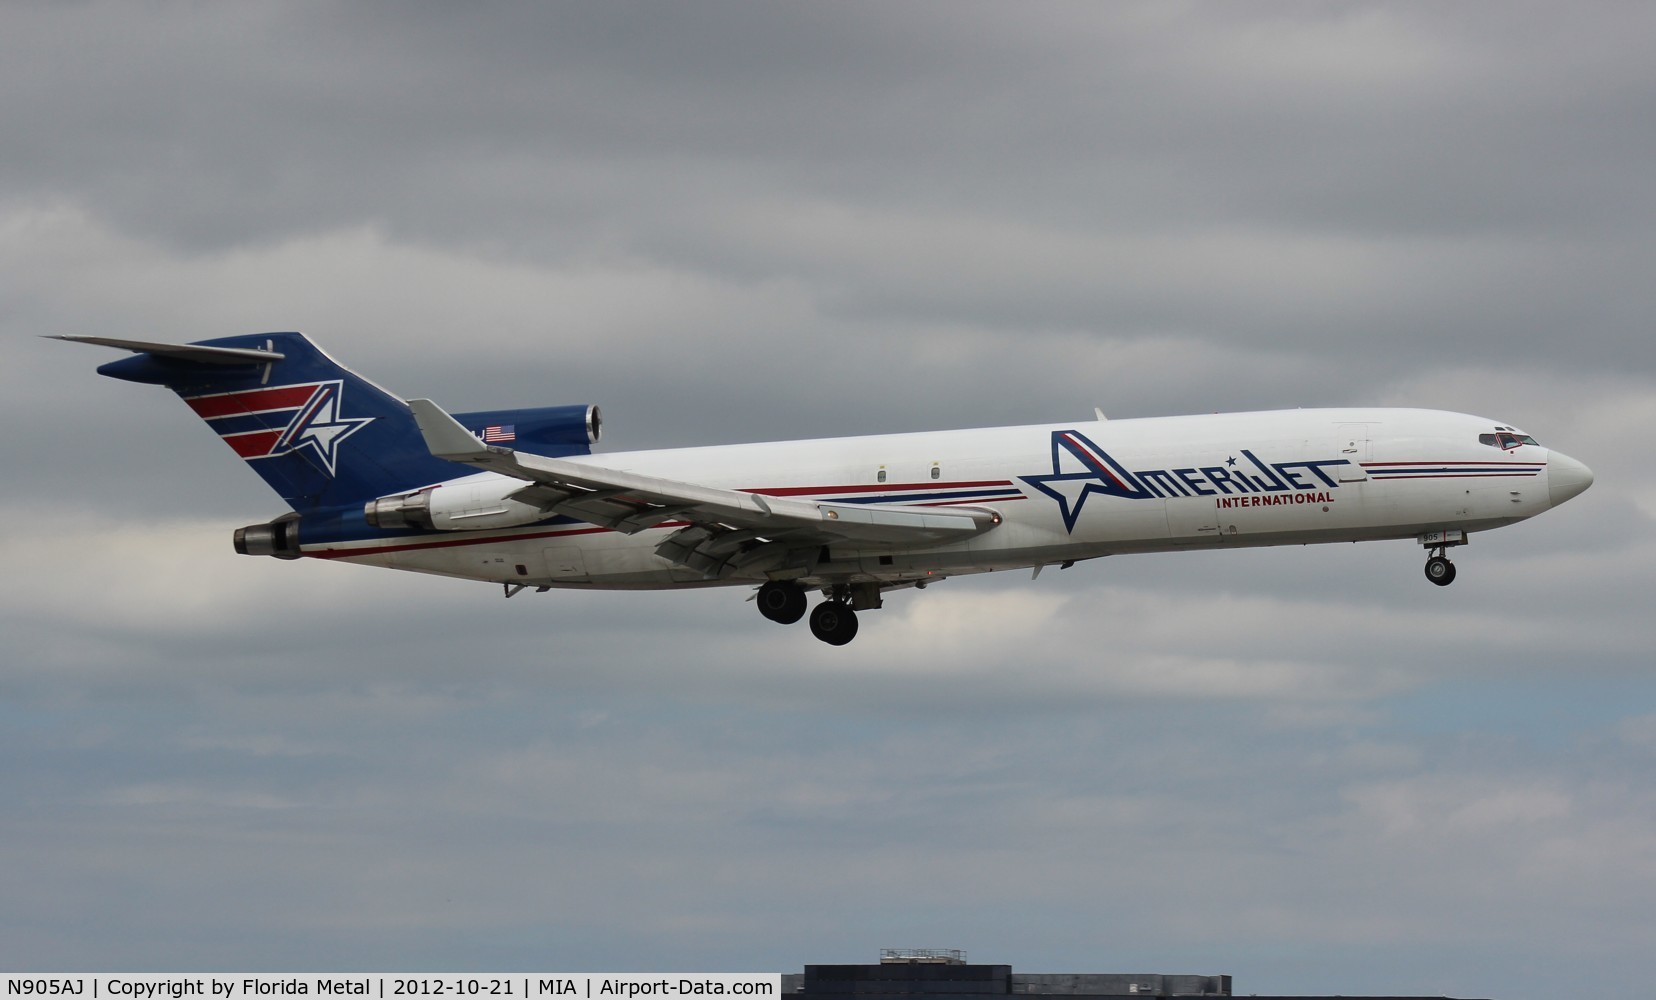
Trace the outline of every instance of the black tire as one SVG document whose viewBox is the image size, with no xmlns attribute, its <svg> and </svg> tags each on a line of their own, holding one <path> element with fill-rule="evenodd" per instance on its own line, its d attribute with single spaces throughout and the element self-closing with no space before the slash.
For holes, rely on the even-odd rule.
<svg viewBox="0 0 1656 1000">
<path fill-rule="evenodd" d="M 786 581 L 770 581 L 760 587 L 756 599 L 761 614 L 771 621 L 786 625 L 795 623 L 805 616 L 808 602 L 805 592 L 796 584 Z"/>
<path fill-rule="evenodd" d="M 1453 563 L 1444 557 L 1436 556 L 1428 559 L 1424 571 L 1427 579 L 1434 584 L 1440 586 L 1446 586 L 1454 581 L 1456 574 L 1456 569 Z"/>
<path fill-rule="evenodd" d="M 810 627 L 813 633 L 818 639 L 831 645 L 842 646 L 850 642 L 858 632 L 858 621 L 855 612 L 846 604 L 836 601 L 825 601 L 812 611 L 810 617 Z"/>
</svg>

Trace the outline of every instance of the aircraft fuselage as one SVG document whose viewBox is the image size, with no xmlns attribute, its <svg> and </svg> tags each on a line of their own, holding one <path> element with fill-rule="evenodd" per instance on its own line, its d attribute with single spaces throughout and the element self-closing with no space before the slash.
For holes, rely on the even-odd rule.
<svg viewBox="0 0 1656 1000">
<path fill-rule="evenodd" d="M 951 575 L 1050 565 L 1120 553 L 1408 538 L 1435 532 L 1473 532 L 1515 523 L 1572 496 L 1580 464 L 1532 443 L 1502 448 L 1479 442 L 1499 425 L 1485 418 L 1440 411 L 1374 408 L 1298 410 L 1114 420 L 616 453 L 572 459 L 597 466 L 757 494 L 851 503 L 982 507 L 1001 515 L 996 527 L 967 540 L 922 547 L 826 547 L 815 567 L 791 575 L 807 584 L 920 582 Z M 774 574 L 713 580 L 655 554 L 657 544 L 680 525 L 669 521 L 652 530 L 624 535 L 565 517 L 499 530 L 424 532 L 389 538 L 305 542 L 302 555 L 496 582 L 550 587 L 655 588 L 762 582 Z M 507 478 L 487 471 L 471 478 L 479 482 Z"/>
</svg>

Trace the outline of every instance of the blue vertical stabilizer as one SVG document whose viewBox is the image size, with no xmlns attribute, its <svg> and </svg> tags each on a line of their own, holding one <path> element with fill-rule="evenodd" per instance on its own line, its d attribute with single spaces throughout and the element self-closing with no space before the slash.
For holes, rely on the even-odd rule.
<svg viewBox="0 0 1656 1000">
<path fill-rule="evenodd" d="M 349 505 L 473 472 L 429 455 L 407 404 L 335 362 L 298 332 L 224 337 L 183 346 L 89 338 L 70 338 L 140 351 L 136 356 L 104 365 L 97 370 L 108 377 L 170 387 L 296 511 Z"/>
</svg>

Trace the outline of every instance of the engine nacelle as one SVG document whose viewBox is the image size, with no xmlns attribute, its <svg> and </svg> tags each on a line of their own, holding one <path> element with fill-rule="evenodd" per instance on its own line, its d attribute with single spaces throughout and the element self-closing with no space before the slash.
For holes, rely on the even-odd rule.
<svg viewBox="0 0 1656 1000">
<path fill-rule="evenodd" d="M 591 454 L 590 445 L 599 440 L 602 428 L 602 416 L 597 405 L 581 405 L 479 411 L 453 414 L 456 420 L 479 436 L 485 443 L 498 444 L 549 457 L 565 457 Z"/>
<path fill-rule="evenodd" d="M 364 505 L 364 516 L 370 525 L 390 530 L 411 528 L 448 531 L 497 529 L 531 524 L 548 517 L 547 512 L 538 506 L 511 499 L 510 495 L 523 489 L 527 484 L 519 480 L 491 478 L 474 482 L 462 480 L 438 485 L 407 493 L 377 498 Z"/>
<path fill-rule="evenodd" d="M 234 530 L 233 541 L 235 551 L 242 555 L 270 556 L 283 559 L 297 559 L 301 557 L 298 528 L 300 519 L 298 514 L 288 514 L 267 523 L 248 526 Z"/>
</svg>

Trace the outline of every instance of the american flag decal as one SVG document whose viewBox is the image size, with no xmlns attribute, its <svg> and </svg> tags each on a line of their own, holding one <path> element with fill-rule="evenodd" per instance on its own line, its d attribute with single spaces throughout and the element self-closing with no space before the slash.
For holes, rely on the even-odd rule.
<svg viewBox="0 0 1656 1000">
<path fill-rule="evenodd" d="M 515 425 L 491 425 L 485 427 L 482 432 L 482 440 L 486 443 L 494 443 L 511 442 L 516 440 Z"/>
</svg>

